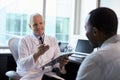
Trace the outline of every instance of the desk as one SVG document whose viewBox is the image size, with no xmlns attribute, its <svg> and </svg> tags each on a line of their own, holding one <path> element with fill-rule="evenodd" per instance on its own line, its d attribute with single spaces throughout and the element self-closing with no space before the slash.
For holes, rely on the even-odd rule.
<svg viewBox="0 0 120 80">
<path fill-rule="evenodd" d="M 7 80 L 9 79 L 5 76 L 5 72 L 9 71 L 10 70 L 16 70 L 16 64 L 12 55 L 9 50 L 0 50 L 0 80 Z"/>
<path fill-rule="evenodd" d="M 90 54 L 79 52 L 72 52 L 72 54 L 73 55 L 69 56 L 69 61 L 73 63 L 80 64 L 81 64 L 81 63 L 87 55 L 88 55 Z M 67 53 L 62 52 L 64 53 L 62 53 L 63 55 L 66 54 L 64 55 L 69 54 L 69 52 Z M 71 52 L 70 51 L 70 53 L 71 53 Z"/>
<path fill-rule="evenodd" d="M 81 63 L 83 60 L 83 58 L 79 58 L 70 56 L 69 58 L 70 62 L 76 63 L 77 64 L 81 64 Z"/>
</svg>

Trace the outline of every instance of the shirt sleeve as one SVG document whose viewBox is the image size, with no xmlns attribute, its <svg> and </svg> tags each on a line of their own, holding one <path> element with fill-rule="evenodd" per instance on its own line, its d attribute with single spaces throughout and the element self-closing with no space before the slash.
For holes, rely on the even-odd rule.
<svg viewBox="0 0 120 80">
<path fill-rule="evenodd" d="M 28 44 L 27 46 L 26 42 L 24 38 L 22 39 L 21 40 L 19 44 L 18 51 L 18 55 L 19 57 L 17 62 L 19 65 L 17 66 L 24 70 L 26 71 L 33 67 L 34 67 L 35 63 L 34 61 L 33 54 L 29 55 Z"/>
<path fill-rule="evenodd" d="M 84 60 L 79 68 L 77 75 L 76 80 L 103 80 L 101 78 L 103 77 L 100 77 L 101 73 L 100 67 L 98 65 L 94 60 L 88 58 Z"/>
</svg>

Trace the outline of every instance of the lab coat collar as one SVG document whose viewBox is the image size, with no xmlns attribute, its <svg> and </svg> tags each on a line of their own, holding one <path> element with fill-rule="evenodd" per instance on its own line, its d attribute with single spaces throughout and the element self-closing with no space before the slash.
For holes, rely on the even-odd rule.
<svg viewBox="0 0 120 80">
<path fill-rule="evenodd" d="M 33 34 L 31 36 L 33 42 L 37 45 L 39 45 L 39 41 L 37 37 Z M 45 34 L 44 37 L 44 44 L 48 44 L 47 41 L 48 43 L 48 38 Z"/>
</svg>

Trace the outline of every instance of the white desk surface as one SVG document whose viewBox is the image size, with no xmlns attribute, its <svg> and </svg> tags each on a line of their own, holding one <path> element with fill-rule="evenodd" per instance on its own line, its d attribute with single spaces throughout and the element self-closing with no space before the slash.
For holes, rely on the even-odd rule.
<svg viewBox="0 0 120 80">
<path fill-rule="evenodd" d="M 11 54 L 11 51 L 8 49 L 0 49 L 0 54 Z"/>
<path fill-rule="evenodd" d="M 77 64 L 81 64 L 81 63 L 84 59 L 81 57 L 82 58 L 78 57 L 70 56 L 69 58 L 70 62 L 77 63 Z"/>
<path fill-rule="evenodd" d="M 70 53 L 74 53 L 70 56 L 69 57 L 70 62 L 77 63 L 77 64 L 81 64 L 81 63 L 84 59 L 85 57 L 89 55 L 88 53 L 76 52 L 65 52 L 61 54 Z"/>
</svg>

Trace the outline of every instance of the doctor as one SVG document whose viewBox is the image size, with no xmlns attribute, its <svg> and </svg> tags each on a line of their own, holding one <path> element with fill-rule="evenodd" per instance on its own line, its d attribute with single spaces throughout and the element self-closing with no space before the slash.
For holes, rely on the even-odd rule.
<svg viewBox="0 0 120 80">
<path fill-rule="evenodd" d="M 52 69 L 57 67 L 59 68 L 61 73 L 66 73 L 64 67 L 66 63 L 67 65 L 68 59 L 63 59 L 58 63 L 54 65 L 42 68 L 41 67 L 50 61 L 54 59 L 60 55 L 60 51 L 57 40 L 55 38 L 48 36 L 44 33 L 45 25 L 44 26 L 44 21 L 41 15 L 37 13 L 38 14 L 35 14 L 31 15 L 30 19 L 30 23 L 29 25 L 33 32 L 33 33 L 22 38 L 20 42 L 18 52 L 19 58 L 17 62 L 17 70 L 18 74 L 22 77 L 20 80 L 41 80 L 45 72 L 51 71 Z"/>
</svg>

